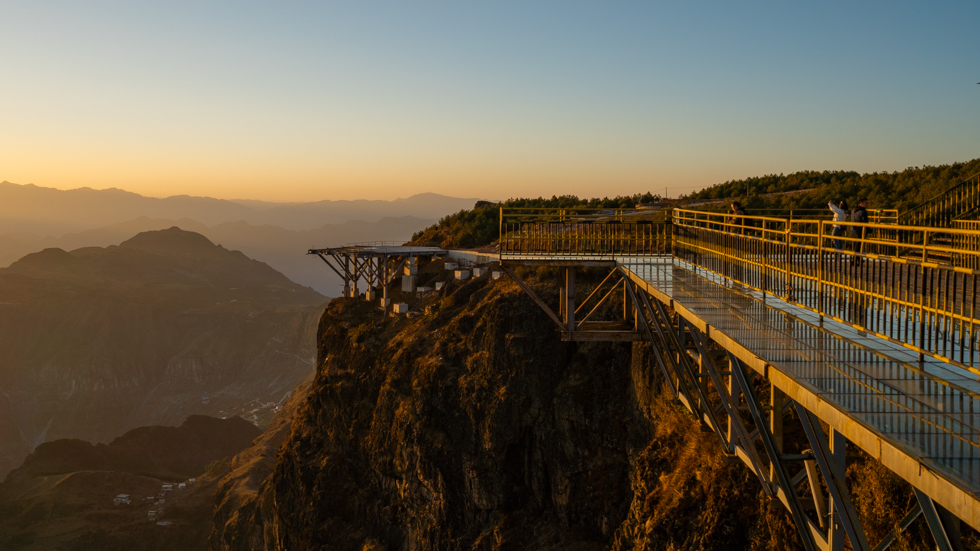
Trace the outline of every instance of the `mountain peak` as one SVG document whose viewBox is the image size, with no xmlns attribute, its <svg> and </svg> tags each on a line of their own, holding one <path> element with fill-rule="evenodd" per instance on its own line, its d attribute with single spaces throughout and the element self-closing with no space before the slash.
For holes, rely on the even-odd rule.
<svg viewBox="0 0 980 551">
<path fill-rule="evenodd" d="M 159 254 L 186 254 L 190 252 L 205 253 L 213 252 L 220 247 L 199 233 L 182 230 L 177 225 L 163 230 L 142 232 L 120 244 L 120 248 L 131 248 Z"/>
</svg>

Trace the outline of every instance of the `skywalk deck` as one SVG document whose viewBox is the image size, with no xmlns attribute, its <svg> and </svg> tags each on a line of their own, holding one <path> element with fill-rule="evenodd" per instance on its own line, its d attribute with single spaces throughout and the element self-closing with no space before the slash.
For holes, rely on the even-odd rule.
<svg viewBox="0 0 980 551">
<path fill-rule="evenodd" d="M 775 298 L 733 283 L 682 261 L 631 257 L 619 259 L 632 280 L 719 342 L 724 342 L 741 360 L 865 451 L 918 488 L 935 497 L 956 515 L 973 526 L 980 525 L 980 383 L 973 374 L 931 357 L 919 364 L 918 355 L 909 349 Z"/>
<path fill-rule="evenodd" d="M 670 219 L 627 216 L 624 211 L 592 213 L 525 209 L 501 214 L 500 263 L 559 326 L 564 340 L 650 340 L 666 389 L 718 436 L 726 453 L 737 455 L 758 476 L 765 493 L 788 507 L 808 549 L 842 550 L 842 529 L 853 548 L 882 551 L 921 513 L 940 549 L 955 549 L 959 531 L 952 515 L 980 530 L 980 278 L 978 249 L 958 245 L 980 236 L 980 232 L 958 229 L 830 222 L 825 220 L 727 215 L 675 209 Z M 912 485 L 918 502 L 889 536 L 871 548 L 848 496 L 844 449 L 848 440 Z M 556 312 L 509 268 L 517 265 L 558 267 L 565 280 Z M 578 305 L 575 270 L 590 267 L 614 270 Z M 621 285 L 624 296 L 621 321 L 594 320 L 601 305 Z M 783 450 L 783 422 L 800 423 L 811 449 Z M 834 236 L 835 225 L 856 226 L 852 232 Z M 771 388 L 760 396 L 753 387 L 763 382 Z M 808 506 L 800 492 L 809 493 L 814 503 Z"/>
<path fill-rule="evenodd" d="M 546 264 L 619 265 L 637 286 L 665 304 L 734 354 L 744 363 L 891 470 L 936 499 L 971 526 L 980 527 L 980 382 L 973 373 L 927 355 L 921 363 L 916 351 L 742 285 L 669 255 L 565 255 L 511 254 L 503 262 L 534 265 Z"/>
</svg>

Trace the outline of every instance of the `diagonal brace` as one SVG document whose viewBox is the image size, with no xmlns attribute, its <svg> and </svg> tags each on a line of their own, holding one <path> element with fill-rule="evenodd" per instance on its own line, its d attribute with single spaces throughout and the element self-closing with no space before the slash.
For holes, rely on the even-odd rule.
<svg viewBox="0 0 980 551">
<path fill-rule="evenodd" d="M 825 436 L 818 420 L 798 402 L 793 402 L 818 466 L 823 474 L 833 501 L 835 509 L 839 509 L 841 513 L 839 518 L 854 550 L 859 551 L 869 551 L 870 547 L 850 498 L 844 481 L 837 471 L 831 467 Z"/>
<path fill-rule="evenodd" d="M 501 268 L 513 279 L 524 292 L 528 294 L 533 301 L 539 305 L 542 309 L 558 326 L 561 330 L 565 330 L 566 327 L 559 318 L 543 300 L 521 279 L 509 268 L 501 264 Z"/>
</svg>

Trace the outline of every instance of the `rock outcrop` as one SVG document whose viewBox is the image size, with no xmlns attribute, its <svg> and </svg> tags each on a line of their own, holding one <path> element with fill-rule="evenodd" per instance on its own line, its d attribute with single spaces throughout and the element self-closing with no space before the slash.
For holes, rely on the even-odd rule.
<svg viewBox="0 0 980 551">
<path fill-rule="evenodd" d="M 486 279 L 450 285 L 445 295 L 416 304 L 418 316 L 382 319 L 366 304 L 339 299 L 332 302 L 320 322 L 318 370 L 308 397 L 283 444 L 273 473 L 250 502 L 249 515 L 224 516 L 211 540 L 212 549 L 256 550 L 507 549 L 763 549 L 771 531 L 784 532 L 791 547 L 794 535 L 786 514 L 773 513 L 745 468 L 717 460 L 717 445 L 689 416 L 660 396 L 660 385 L 649 369 L 649 350 L 644 343 L 562 343 L 549 319 L 511 283 Z M 542 287 L 545 297 L 557 291 Z"/>
</svg>

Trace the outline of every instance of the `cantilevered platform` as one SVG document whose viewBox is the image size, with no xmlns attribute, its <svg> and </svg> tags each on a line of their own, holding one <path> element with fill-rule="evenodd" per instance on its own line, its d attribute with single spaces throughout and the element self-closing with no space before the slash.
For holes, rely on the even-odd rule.
<svg viewBox="0 0 980 551">
<path fill-rule="evenodd" d="M 980 382 L 972 372 L 927 355 L 921 360 L 916 351 L 745 286 L 669 255 L 629 256 L 561 255 L 511 254 L 503 258 L 502 265 L 545 265 L 618 266 L 639 289 L 666 305 L 761 376 L 823 422 L 969 525 L 980 529 Z M 739 449 L 739 454 L 746 463 L 750 461 Z"/>
<path fill-rule="evenodd" d="M 739 457 L 756 474 L 766 494 L 789 508 L 807 549 L 843 550 L 844 531 L 852 549 L 882 551 L 921 514 L 940 550 L 959 549 L 958 518 L 980 531 L 980 268 L 979 231 L 960 228 L 833 222 L 812 217 L 748 216 L 675 209 L 669 220 L 575 216 L 559 209 L 511 212 L 501 211 L 500 256 L 501 265 L 560 328 L 564 340 L 627 340 L 628 332 L 650 342 L 665 388 L 719 438 L 724 452 Z M 848 440 L 914 486 L 917 502 L 891 534 L 871 548 L 847 492 L 845 447 Z M 565 274 L 557 313 L 507 266 L 554 266 Z M 586 323 L 609 296 L 622 286 L 622 322 L 634 321 L 628 331 L 584 331 Z M 576 306 L 575 270 L 601 266 L 612 270 L 581 305 Z M 783 450 L 783 422 L 799 423 L 810 449 Z M 583 307 L 595 296 L 603 297 L 590 309 Z M 759 397 L 762 379 L 769 388 Z"/>
<path fill-rule="evenodd" d="M 355 297 L 359 295 L 358 284 L 363 281 L 367 286 L 367 299 L 374 299 L 373 289 L 381 287 L 382 293 L 382 307 L 388 307 L 388 289 L 393 280 L 401 276 L 412 278 L 412 288 L 414 289 L 415 262 L 418 257 L 427 257 L 432 258 L 446 256 L 449 251 L 436 247 L 425 247 L 407 246 L 396 243 L 378 242 L 350 244 L 341 247 L 310 249 L 307 254 L 319 256 L 344 282 L 344 297 Z"/>
<path fill-rule="evenodd" d="M 619 259 L 633 281 L 739 357 L 744 362 L 841 434 L 972 526 L 980 528 L 980 383 L 972 373 L 928 357 L 920 365 L 916 352 L 770 296 L 746 288 L 676 259 L 627 257 Z"/>
</svg>

